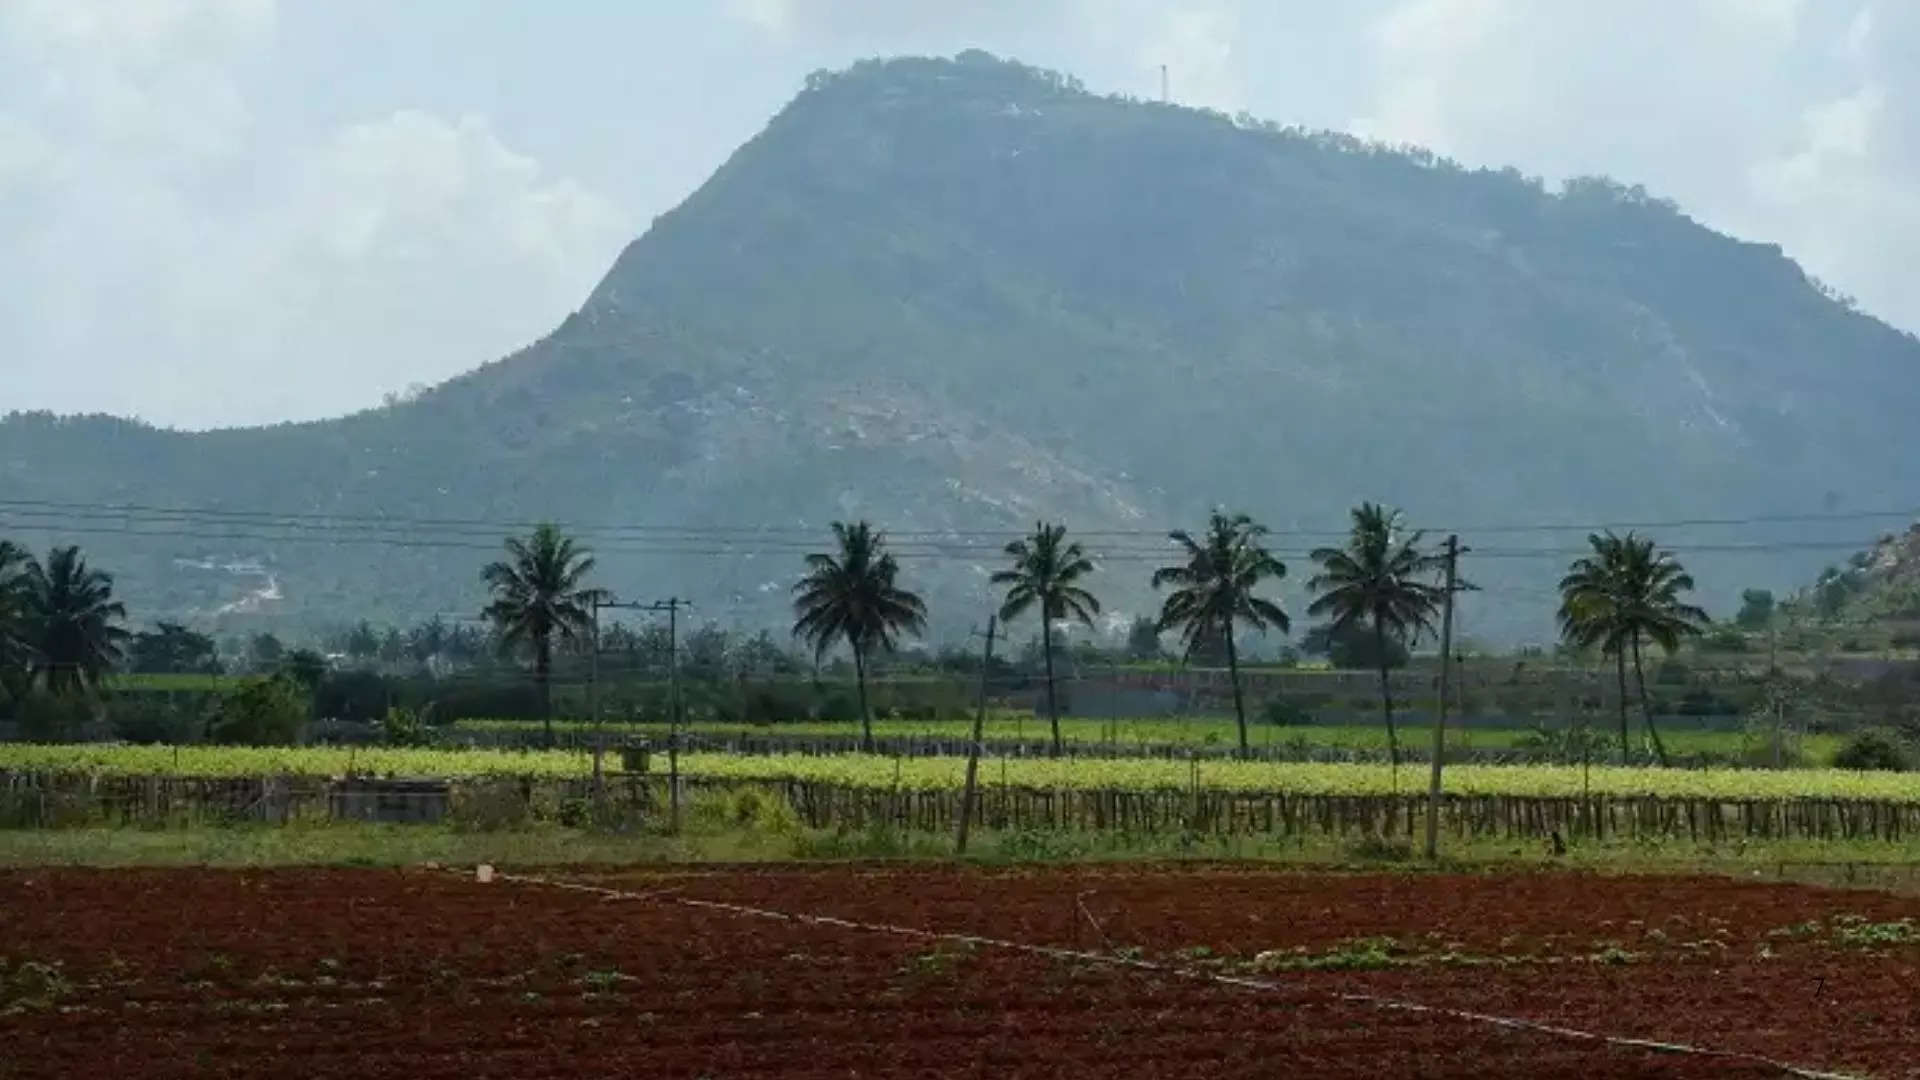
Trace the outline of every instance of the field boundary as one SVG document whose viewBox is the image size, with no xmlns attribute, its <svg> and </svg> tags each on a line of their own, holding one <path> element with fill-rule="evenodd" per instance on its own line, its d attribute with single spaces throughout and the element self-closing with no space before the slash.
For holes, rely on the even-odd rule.
<svg viewBox="0 0 1920 1080">
<path fill-rule="evenodd" d="M 609 900 L 655 901 L 696 909 L 717 911 L 739 916 L 838 928 L 924 940 L 950 942 L 1125 968 L 1270 993 L 1290 989 L 1284 984 L 1270 980 L 1166 965 L 1144 959 L 967 934 L 929 930 L 815 914 L 789 912 L 743 904 L 680 896 L 677 889 L 640 892 L 538 875 L 494 873 L 496 881 L 588 893 Z M 1505 1028 L 1622 1047 L 1742 1062 L 1766 1067 L 1803 1080 L 1861 1080 L 1854 1074 L 1823 1071 L 1747 1052 L 1596 1032 L 1528 1019 L 1427 1004 L 1380 995 L 1346 991 L 1329 995 L 1336 1000 L 1391 1011 L 1423 1013 Z M 470 872 L 449 868 L 450 873 L 472 880 Z"/>
</svg>

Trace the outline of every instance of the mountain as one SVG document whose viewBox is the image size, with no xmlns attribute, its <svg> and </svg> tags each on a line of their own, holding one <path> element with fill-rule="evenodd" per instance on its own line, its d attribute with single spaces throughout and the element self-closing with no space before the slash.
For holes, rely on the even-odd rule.
<svg viewBox="0 0 1920 1080">
<path fill-rule="evenodd" d="M 311 621 L 477 611 L 478 572 L 509 522 L 551 517 L 580 526 L 601 553 L 602 579 L 624 597 L 693 596 L 697 617 L 752 624 L 780 618 L 800 560 L 834 518 L 866 516 L 895 534 L 945 633 L 985 618 L 984 575 L 1003 536 L 1042 515 L 1062 519 L 1108 557 L 1101 590 L 1120 610 L 1142 610 L 1162 531 L 1227 503 L 1272 525 L 1296 586 L 1309 575 L 1303 552 L 1345 527 L 1344 509 L 1364 497 L 1400 504 L 1415 521 L 1462 529 L 1478 594 L 1462 610 L 1469 635 L 1540 639 L 1551 633 L 1552 586 L 1581 532 L 1474 526 L 1737 518 L 1739 527 L 1658 530 L 1697 574 L 1707 603 L 1727 610 L 1741 588 L 1805 581 L 1823 563 L 1821 522 L 1747 519 L 1885 509 L 1919 488 L 1920 345 L 1811 279 L 1776 247 L 1723 237 L 1639 189 L 1589 178 L 1553 191 L 1513 170 L 1469 170 L 1432 155 L 1197 110 L 1086 93 L 1071 79 L 970 51 L 955 58 L 871 61 L 809 78 L 806 88 L 701 187 L 626 249 L 580 308 L 542 341 L 401 403 L 326 422 L 183 434 L 112 418 L 15 415 L 0 424 L 0 533 L 84 541 L 144 615 L 229 610 Z M 147 507 L 109 513 L 46 503 Z"/>
</svg>

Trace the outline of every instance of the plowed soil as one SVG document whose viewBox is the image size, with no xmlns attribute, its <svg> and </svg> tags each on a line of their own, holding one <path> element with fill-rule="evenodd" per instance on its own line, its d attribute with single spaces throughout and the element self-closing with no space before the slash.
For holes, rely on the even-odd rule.
<svg viewBox="0 0 1920 1080">
<path fill-rule="evenodd" d="M 431 870 L 125 871 L 41 870 L 0 873 L 0 1077 L 585 1077 L 890 1076 L 1735 1077 L 1784 1075 L 1750 1058 L 1678 1054 L 1385 1006 L 1362 994 L 1878 1076 L 1920 1076 L 1920 905 L 1912 898 L 1714 879 L 1304 874 L 1232 869 L 1136 868 L 997 871 L 838 867 L 551 875 L 641 895 L 619 897 Z M 1154 970 L 688 905 L 696 899 L 1143 958 Z M 1261 979 L 1260 988 L 1214 982 L 1213 974 Z"/>
</svg>

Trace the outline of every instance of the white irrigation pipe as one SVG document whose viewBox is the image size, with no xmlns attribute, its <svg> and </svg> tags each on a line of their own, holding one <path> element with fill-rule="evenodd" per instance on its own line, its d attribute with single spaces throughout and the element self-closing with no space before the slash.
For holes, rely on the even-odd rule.
<svg viewBox="0 0 1920 1080">
<path fill-rule="evenodd" d="M 654 900 L 687 907 L 815 926 L 826 926 L 928 940 L 937 940 L 1129 968 L 1260 991 L 1281 991 L 1289 987 L 1275 981 L 1165 965 L 1142 959 L 965 934 L 925 930 L 818 915 L 785 912 L 760 907 L 674 895 L 678 890 L 637 892 L 537 876 L 495 873 L 494 880 L 596 894 L 605 899 Z M 1430 1005 L 1368 993 L 1339 992 L 1329 995 L 1337 1000 L 1388 1010 L 1431 1014 L 1507 1028 L 1624 1047 L 1729 1060 L 1761 1065 L 1804 1080 L 1860 1080 L 1856 1075 L 1815 1070 L 1746 1052 L 1600 1033 L 1520 1018 Z"/>
</svg>

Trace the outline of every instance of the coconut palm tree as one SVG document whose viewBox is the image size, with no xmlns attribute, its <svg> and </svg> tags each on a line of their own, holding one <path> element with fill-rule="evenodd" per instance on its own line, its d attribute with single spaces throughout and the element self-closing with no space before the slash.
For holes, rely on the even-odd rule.
<svg viewBox="0 0 1920 1080">
<path fill-rule="evenodd" d="M 1654 722 L 1650 698 L 1647 692 L 1641 649 L 1642 637 L 1655 643 L 1669 656 L 1678 649 L 1681 639 L 1700 636 L 1712 621 L 1703 608 L 1682 601 L 1680 594 L 1694 590 L 1694 579 L 1670 552 L 1657 551 L 1653 539 L 1629 535 L 1624 543 L 1624 579 L 1629 605 L 1629 642 L 1644 724 L 1662 765 L 1667 765 L 1667 754 Z"/>
<path fill-rule="evenodd" d="M 1183 551 L 1185 562 L 1156 569 L 1151 580 L 1153 587 L 1175 586 L 1165 600 L 1157 624 L 1160 631 L 1179 630 L 1187 657 L 1197 648 L 1217 641 L 1224 644 L 1234 699 L 1241 756 L 1249 752 L 1244 700 L 1239 678 L 1234 626 L 1239 621 L 1263 631 L 1271 627 L 1287 632 L 1291 622 L 1280 606 L 1254 594 L 1262 581 L 1284 577 L 1285 565 L 1266 550 L 1261 540 L 1267 530 L 1246 515 L 1214 511 L 1205 534 L 1197 540 L 1183 529 L 1168 534 Z"/>
<path fill-rule="evenodd" d="M 999 615 L 1004 622 L 1012 620 L 1038 603 L 1040 607 L 1042 646 L 1045 658 L 1047 704 L 1052 736 L 1052 754 L 1057 757 L 1063 752 L 1056 695 L 1051 634 L 1054 622 L 1072 617 L 1089 626 L 1101 609 L 1097 598 L 1075 583 L 1095 569 L 1079 544 L 1065 541 L 1065 525 L 1038 522 L 1030 536 L 1007 544 L 1004 552 L 1013 559 L 1013 567 L 992 574 L 991 583 L 1009 586 Z"/>
<path fill-rule="evenodd" d="M 1321 570 L 1307 584 L 1317 596 L 1308 609 L 1310 615 L 1330 616 L 1333 633 L 1369 625 L 1374 638 L 1384 719 L 1388 735 L 1391 765 L 1397 770 L 1398 750 L 1389 673 L 1389 638 L 1412 646 L 1421 632 L 1433 630 L 1432 621 L 1445 595 L 1444 589 L 1426 580 L 1443 567 L 1444 559 L 1421 550 L 1422 532 L 1400 535 L 1400 512 L 1367 502 L 1351 510 L 1352 528 L 1347 544 L 1340 548 L 1318 548 L 1310 554 Z"/>
<path fill-rule="evenodd" d="M 1680 594 L 1692 590 L 1695 582 L 1671 553 L 1656 550 L 1654 541 L 1631 532 L 1622 537 L 1609 532 L 1588 536 L 1594 554 L 1575 560 L 1560 584 L 1562 604 L 1558 615 L 1564 638 L 1579 647 L 1597 646 L 1615 657 L 1619 694 L 1619 717 L 1623 758 L 1630 753 L 1627 713 L 1626 658 L 1631 652 L 1646 730 L 1662 766 L 1669 760 L 1654 723 L 1645 683 L 1640 639 L 1648 638 L 1671 654 L 1682 638 L 1699 635 L 1710 621 L 1704 610 L 1680 600 Z"/>
<path fill-rule="evenodd" d="M 539 692 L 546 744 L 553 745 L 551 675 L 554 637 L 570 643 L 590 637 L 594 604 L 607 598 L 606 591 L 581 584 L 596 564 L 592 555 L 549 522 L 538 525 L 527 538 L 509 537 L 505 543 L 509 558 L 486 565 L 481 574 L 494 599 L 481 613 L 495 625 L 502 650 L 529 643 L 533 650 L 535 684 Z"/>
<path fill-rule="evenodd" d="M 807 572 L 794 587 L 796 619 L 792 633 L 813 645 L 816 661 L 837 642 L 845 640 L 853 653 L 862 726 L 862 749 L 871 753 L 873 740 L 865 683 L 866 663 L 876 650 L 890 653 L 900 631 L 917 635 L 925 629 L 926 606 L 919 596 L 897 585 L 898 564 L 886 551 L 884 534 L 874 531 L 866 520 L 850 524 L 835 521 L 832 526 L 838 552 L 806 555 Z"/>
<path fill-rule="evenodd" d="M 120 624 L 126 614 L 124 605 L 113 599 L 112 575 L 89 567 L 77 546 L 53 548 L 44 563 L 28 557 L 18 580 L 19 623 L 28 653 L 31 677 L 55 697 L 97 690 L 104 676 L 124 658 L 121 643 L 131 636 Z"/>
<path fill-rule="evenodd" d="M 1627 715 L 1626 658 L 1626 623 L 1620 585 L 1621 539 L 1610 532 L 1588 536 L 1594 554 L 1574 560 L 1559 585 L 1561 600 L 1558 619 L 1563 639 L 1575 647 L 1586 649 L 1598 646 L 1604 654 L 1616 659 L 1620 739 L 1623 761 L 1632 753 Z"/>
</svg>

